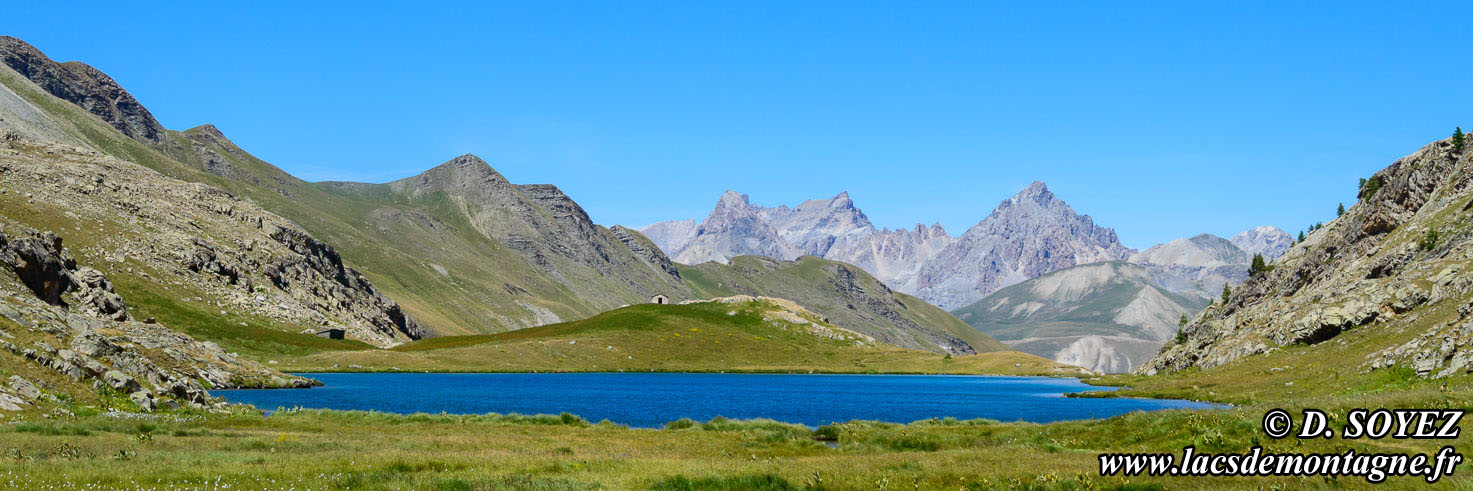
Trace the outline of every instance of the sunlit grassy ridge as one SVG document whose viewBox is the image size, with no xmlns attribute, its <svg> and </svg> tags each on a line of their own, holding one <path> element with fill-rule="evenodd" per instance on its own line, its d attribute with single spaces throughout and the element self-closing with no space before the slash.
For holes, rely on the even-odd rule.
<svg viewBox="0 0 1473 491">
<path fill-rule="evenodd" d="M 735 303 L 708 302 L 683 305 L 641 304 L 618 309 L 586 319 L 496 334 L 430 338 L 383 351 L 334 351 L 299 357 L 283 357 L 281 367 L 290 370 L 344 370 L 354 365 L 366 370 L 461 371 L 681 371 L 873 373 L 974 373 L 1055 375 L 1079 373 L 1045 359 L 1011 351 L 956 357 L 886 345 L 825 323 L 810 312 L 802 323 L 790 322 L 773 313 L 787 311 L 771 302 L 759 301 Z"/>
<path fill-rule="evenodd" d="M 917 330 L 899 329 L 896 322 L 912 322 L 926 329 L 963 340 L 979 353 L 1010 349 L 968 325 L 949 313 L 918 298 L 898 292 L 893 292 L 879 281 L 856 267 L 812 256 L 803 256 L 792 262 L 780 262 L 765 257 L 739 256 L 731 259 L 730 264 L 709 263 L 679 267 L 682 276 L 697 297 L 708 298 L 741 294 L 782 298 L 796 301 L 844 326 L 873 325 L 873 335 L 894 344 L 906 345 L 907 340 L 919 339 L 927 333 Z M 877 309 L 889 309 L 896 313 L 892 318 L 876 314 Z M 843 278 L 851 278 L 853 290 L 835 292 L 851 285 L 844 285 Z M 877 292 L 891 292 L 894 300 L 881 296 Z M 876 309 L 863 308 L 869 302 L 878 302 Z"/>
</svg>

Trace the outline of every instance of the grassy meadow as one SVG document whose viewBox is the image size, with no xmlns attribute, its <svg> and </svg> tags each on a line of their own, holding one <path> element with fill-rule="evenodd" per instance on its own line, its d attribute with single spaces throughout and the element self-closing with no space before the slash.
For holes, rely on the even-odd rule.
<svg viewBox="0 0 1473 491">
<path fill-rule="evenodd" d="M 1085 379 L 1093 383 L 1129 386 L 1113 396 L 1185 397 L 1235 403 L 1237 407 L 1225 410 L 1138 412 L 1107 419 L 1041 425 L 1018 422 L 931 420 L 900 424 L 858 421 L 812 429 L 770 421 L 674 421 L 664 429 L 633 429 L 610 423 L 590 423 L 576 416 L 454 415 L 412 415 L 284 409 L 266 418 L 244 407 L 231 414 L 177 413 L 116 417 L 77 402 L 75 419 L 46 420 L 30 414 L 0 427 L 0 483 L 23 483 L 27 487 L 86 482 L 111 487 L 358 489 L 800 489 L 1204 489 L 1239 488 L 1286 489 L 1370 486 L 1361 478 L 1261 478 L 1099 477 L 1097 455 L 1103 452 L 1177 452 L 1188 444 L 1203 452 L 1243 451 L 1257 444 L 1273 452 L 1434 452 L 1443 445 L 1466 448 L 1468 436 L 1453 441 L 1266 438 L 1259 423 L 1267 409 L 1315 407 L 1337 416 L 1354 407 L 1417 408 L 1465 408 L 1473 406 L 1473 381 L 1465 376 L 1430 381 L 1401 368 L 1369 372 L 1359 368 L 1366 355 L 1413 335 L 1416 326 L 1392 322 L 1361 327 L 1321 345 L 1290 347 L 1214 369 L 1159 376 L 1116 376 Z M 1455 489 L 1473 487 L 1473 468 L 1464 462 L 1444 483 Z M 1392 488 L 1421 487 L 1416 477 L 1390 479 Z M 433 352 L 428 342 L 400 352 Z M 548 327 L 548 331 L 576 331 L 575 326 Z M 476 349 L 480 344 L 437 349 Z"/>
<path fill-rule="evenodd" d="M 682 305 L 643 304 L 624 307 L 586 319 L 495 334 L 430 338 L 383 350 L 338 349 L 299 356 L 280 356 L 275 367 L 287 371 L 359 371 L 522 372 L 534 371 L 591 372 L 631 371 L 686 372 L 865 373 L 921 373 L 1077 376 L 1079 370 L 1016 351 L 999 351 L 967 356 L 950 356 L 860 340 L 850 332 L 829 327 L 818 328 L 845 336 L 839 339 L 813 334 L 818 318 L 805 325 L 771 317 L 772 306 L 764 302 L 730 304 L 713 302 Z"/>
</svg>

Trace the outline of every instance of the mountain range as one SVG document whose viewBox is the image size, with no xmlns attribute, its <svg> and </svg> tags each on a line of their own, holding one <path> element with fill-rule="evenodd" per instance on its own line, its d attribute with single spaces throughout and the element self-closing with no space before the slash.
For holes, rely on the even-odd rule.
<svg viewBox="0 0 1473 491">
<path fill-rule="evenodd" d="M 748 196 L 727 190 L 704 221 L 676 220 L 655 223 L 641 229 L 656 245 L 672 254 L 676 263 L 704 265 L 728 263 L 734 256 L 749 255 L 788 260 L 802 256 L 813 256 L 854 265 L 869 272 L 890 288 L 948 309 L 975 328 L 1025 352 L 1103 372 L 1127 372 L 1146 360 L 1174 335 L 1179 317 L 1196 313 L 1227 286 L 1246 281 L 1253 254 L 1261 254 L 1271 261 L 1288 249 L 1294 239 L 1278 228 L 1265 226 L 1245 231 L 1228 240 L 1208 233 L 1160 244 L 1139 252 L 1123 247 L 1112 230 L 1098 226 L 1087 216 L 1079 214 L 1038 181 L 997 206 L 989 215 L 958 237 L 950 236 L 939 224 L 896 230 L 876 228 L 845 192 L 829 199 L 805 201 L 794 207 L 753 205 Z"/>
<path fill-rule="evenodd" d="M 1121 245 L 1113 230 L 1095 225 L 1090 217 L 1078 214 L 1038 181 L 1008 199 L 959 237 L 950 236 L 939 224 L 895 230 L 876 228 L 845 192 L 826 200 L 808 200 L 793 208 L 753 206 L 747 196 L 728 190 L 704 221 L 681 220 L 656 223 L 640 229 L 678 262 L 692 265 L 710 261 L 723 262 L 736 255 L 759 255 L 781 259 L 811 255 L 860 266 L 893 288 L 944 308 L 955 308 L 972 302 L 1004 286 L 1062 267 L 1100 261 L 1126 259 L 1133 251 Z"/>
<path fill-rule="evenodd" d="M 679 263 L 725 262 L 735 255 L 757 255 L 781 259 L 810 255 L 860 266 L 896 290 L 914 295 L 943 308 L 961 308 L 999 289 L 1061 268 L 1104 261 L 1127 260 L 1147 266 L 1160 286 L 1174 292 L 1207 298 L 1217 294 L 1223 284 L 1241 283 L 1253 254 L 1261 254 L 1271 260 L 1287 249 L 1294 239 L 1278 228 L 1265 226 L 1239 233 L 1229 240 L 1206 234 L 1158 245 L 1140 253 L 1121 245 L 1113 230 L 1096 225 L 1088 215 L 1080 215 L 1038 181 L 1006 200 L 958 238 L 950 235 L 938 224 L 894 230 L 876 228 L 845 192 L 827 200 L 809 200 L 791 208 L 785 205 L 767 207 L 752 205 L 748 196 L 727 190 L 705 220 L 670 220 L 649 225 L 640 230 Z"/>
<path fill-rule="evenodd" d="M 0 124 L 12 196 L 27 200 L 0 207 L 7 222 L 55 231 L 85 263 L 107 276 L 133 318 L 146 318 L 258 359 L 326 347 L 391 346 L 426 337 L 499 332 L 585 318 L 661 294 L 680 302 L 722 287 L 690 283 L 676 264 L 639 231 L 595 224 L 576 202 L 552 184 L 514 184 L 475 155 L 462 155 L 413 177 L 387 183 L 305 182 L 250 154 L 208 123 L 181 132 L 164 128 L 143 105 L 106 74 L 79 62 L 57 63 L 19 39 L 0 36 Z M 939 309 L 888 290 L 859 268 L 777 263 L 783 281 L 813 285 L 792 300 L 846 328 L 909 348 L 959 355 L 1007 349 Z M 700 272 L 752 290 L 768 290 L 777 278 L 755 270 L 707 268 Z M 313 334 L 330 328 L 345 331 L 348 344 L 329 344 Z"/>
<path fill-rule="evenodd" d="M 1006 287 L 973 304 L 952 311 L 970 325 L 1020 351 L 1109 374 L 1130 371 L 1149 360 L 1160 348 L 1174 338 L 1181 317 L 1190 317 L 1219 297 L 1224 285 L 1236 286 L 1248 279 L 1252 254 L 1228 240 L 1207 233 L 1175 240 L 1132 255 L 1127 261 L 1092 263 L 1065 268 Z M 1246 243 L 1270 258 L 1282 254 L 1289 244 L 1288 234 L 1273 227 L 1262 227 L 1235 237 L 1255 237 Z"/>
</svg>

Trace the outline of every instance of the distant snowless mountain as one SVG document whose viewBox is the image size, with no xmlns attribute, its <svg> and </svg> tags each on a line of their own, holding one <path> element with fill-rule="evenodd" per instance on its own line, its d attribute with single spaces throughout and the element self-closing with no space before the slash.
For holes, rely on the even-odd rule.
<svg viewBox="0 0 1473 491">
<path fill-rule="evenodd" d="M 938 224 L 901 229 L 877 229 L 844 191 L 831 199 L 808 200 L 793 208 L 753 206 L 747 196 L 728 190 L 705 220 L 675 220 L 658 222 L 640 230 L 679 263 L 726 262 L 735 255 L 757 255 L 783 259 L 811 255 L 860 266 L 896 290 L 920 297 L 947 310 L 968 305 L 999 289 L 1056 270 L 1080 264 L 1129 259 L 1151 268 L 1162 287 L 1174 292 L 1202 296 L 1212 296 L 1225 283 L 1241 282 L 1247 270 L 1236 265 L 1247 264 L 1254 252 L 1275 258 L 1293 242 L 1288 234 L 1274 227 L 1259 227 L 1236 235 L 1232 241 L 1207 235 L 1220 243 L 1208 245 L 1199 237 L 1158 245 L 1141 254 L 1120 244 L 1114 230 L 1096 225 L 1088 215 L 1080 215 L 1039 181 L 1000 203 L 989 215 L 958 237 L 950 235 Z M 1201 255 L 1226 255 L 1209 262 L 1183 255 L 1199 247 L 1218 248 L 1217 252 L 1197 252 Z"/>
<path fill-rule="evenodd" d="M 1136 368 L 1173 336 L 1178 318 L 1192 315 L 1219 295 L 1223 286 L 1245 282 L 1253 254 L 1275 259 L 1292 245 L 1293 238 L 1275 227 L 1258 227 L 1235 235 L 1231 240 L 1204 234 L 1160 244 L 1139 252 L 1122 246 L 1113 230 L 1098 225 L 1088 216 L 1077 213 L 1039 181 L 1000 203 L 988 216 L 959 236 L 950 236 L 939 224 L 895 230 L 876 228 L 845 192 L 827 200 L 808 200 L 793 208 L 752 206 L 747 195 L 726 191 L 706 220 L 662 221 L 641 231 L 679 263 L 727 262 L 734 256 L 753 255 L 787 259 L 810 255 L 860 266 L 892 288 L 953 311 L 972 326 L 1023 351 L 1102 372 L 1122 372 Z M 1073 285 L 1067 295 L 1039 294 L 1058 291 L 1059 281 Z"/>
</svg>

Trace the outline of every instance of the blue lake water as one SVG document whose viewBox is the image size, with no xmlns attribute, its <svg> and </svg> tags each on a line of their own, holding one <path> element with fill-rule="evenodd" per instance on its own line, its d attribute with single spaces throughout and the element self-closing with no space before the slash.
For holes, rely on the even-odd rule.
<svg viewBox="0 0 1473 491">
<path fill-rule="evenodd" d="M 1118 398 L 1065 398 L 1063 394 L 1108 389 L 1086 385 L 1075 379 L 985 376 L 625 373 L 531 374 L 318 373 L 305 375 L 322 381 L 325 386 L 308 389 L 222 390 L 213 392 L 232 402 L 252 404 L 264 410 L 293 407 L 411 413 L 481 414 L 486 413 L 557 414 L 566 411 L 596 422 L 604 419 L 636 427 L 658 427 L 683 417 L 703 421 L 719 416 L 736 419 L 763 418 L 812 426 L 855 420 L 874 420 L 903 423 L 932 418 L 984 418 L 1005 421 L 1047 422 L 1108 417 L 1135 411 L 1186 408 L 1210 408 L 1216 405 L 1189 401 Z"/>
</svg>

